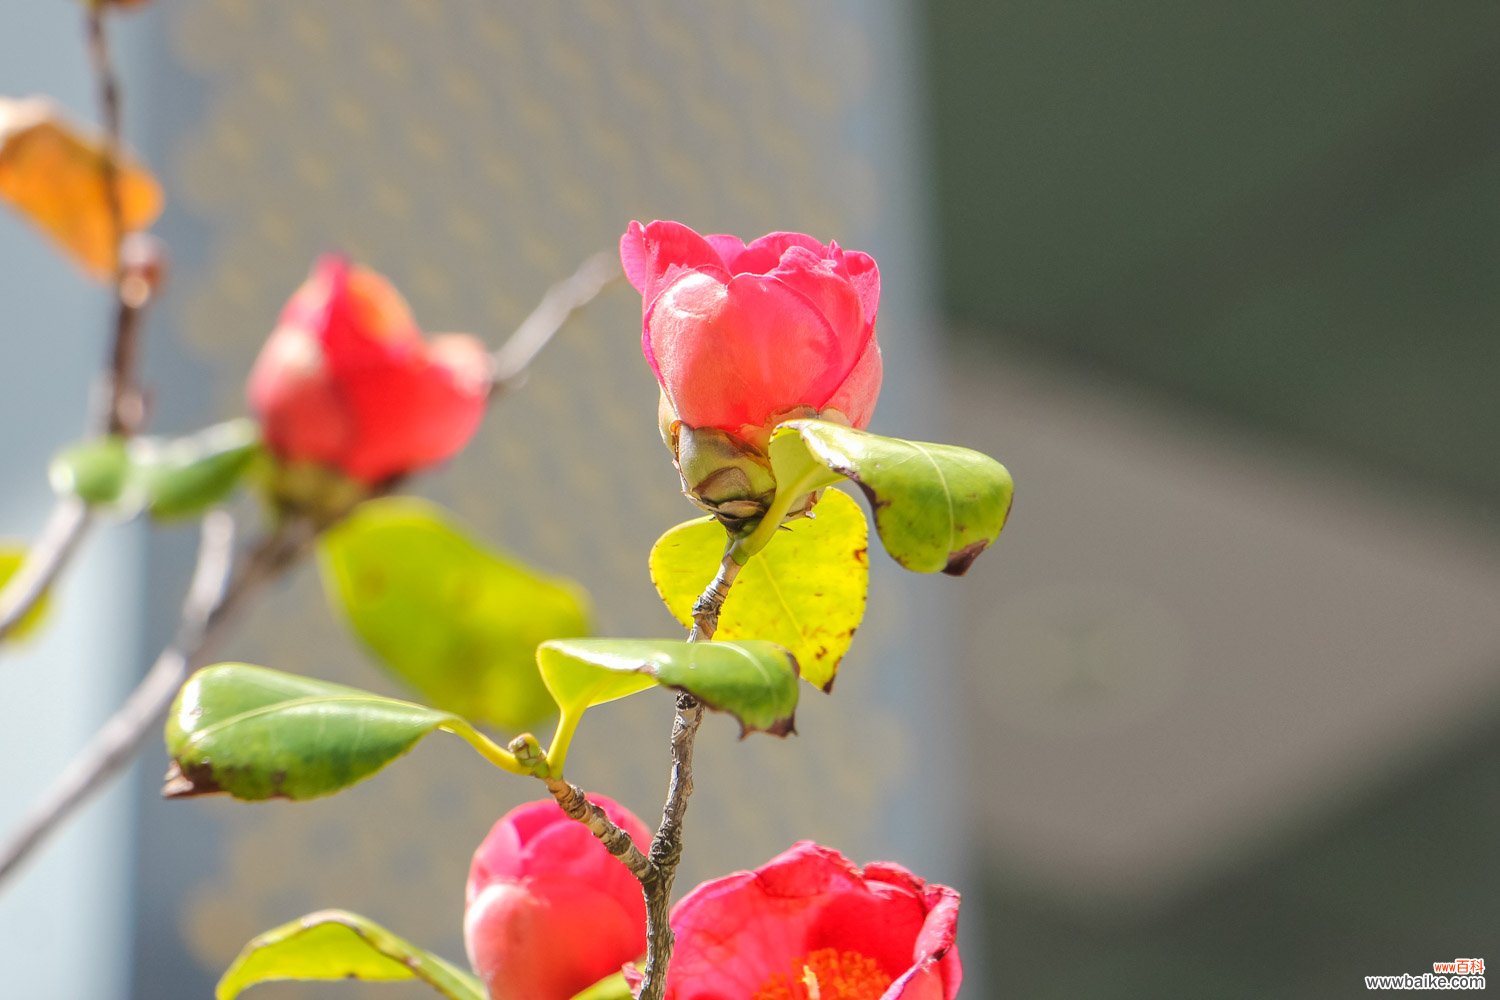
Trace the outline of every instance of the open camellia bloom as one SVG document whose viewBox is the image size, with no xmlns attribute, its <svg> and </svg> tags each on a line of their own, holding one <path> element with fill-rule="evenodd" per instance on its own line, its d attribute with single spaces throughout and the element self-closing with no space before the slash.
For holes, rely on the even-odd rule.
<svg viewBox="0 0 1500 1000">
<path fill-rule="evenodd" d="M 484 412 L 490 383 L 490 361 L 481 343 L 467 334 L 443 334 L 426 343 L 403 298 L 384 277 L 334 256 L 326 256 L 287 304 L 248 381 L 248 395 L 270 451 L 284 461 L 330 467 L 367 486 L 445 460 L 460 450 L 475 432 Z"/>
<path fill-rule="evenodd" d="M 872 257 L 797 233 L 775 232 L 747 244 L 730 235 L 702 236 L 678 222 L 656 221 L 645 226 L 633 221 L 621 240 L 621 256 L 626 275 L 643 296 L 643 349 L 676 419 L 693 428 L 710 427 L 747 436 L 781 414 L 805 408 L 818 412 L 833 411 L 841 421 L 862 429 L 871 420 L 881 381 L 881 358 L 875 335 L 880 275 Z"/>
<path fill-rule="evenodd" d="M 612 856 L 584 825 L 569 818 L 552 798 L 515 808 L 496 823 L 474 855 L 467 886 L 464 937 L 470 962 L 485 984 L 492 1000 L 567 1000 L 646 951 L 646 908 L 640 884 L 624 865 Z M 588 796 L 643 849 L 649 848 L 651 836 L 644 824 L 625 808 L 602 796 Z"/>
<path fill-rule="evenodd" d="M 753 872 L 742 872 L 702 884 L 677 904 L 670 919 L 678 940 L 667 977 L 667 1000 L 954 1000 L 963 975 L 955 941 L 960 895 L 949 887 L 928 884 L 897 864 L 873 863 L 862 870 L 836 851 L 804 840 Z"/>
</svg>

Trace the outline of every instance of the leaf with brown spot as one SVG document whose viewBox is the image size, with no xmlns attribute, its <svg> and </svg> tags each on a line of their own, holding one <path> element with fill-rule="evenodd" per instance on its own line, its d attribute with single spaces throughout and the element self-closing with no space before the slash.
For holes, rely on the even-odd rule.
<svg viewBox="0 0 1500 1000">
<path fill-rule="evenodd" d="M 821 420 L 799 419 L 777 425 L 768 448 L 778 483 L 791 484 L 790 490 L 806 490 L 843 476 L 860 486 L 871 506 L 879 536 L 889 554 L 902 566 L 913 571 L 961 575 L 981 552 L 998 538 L 1010 512 L 1014 483 L 1003 465 L 982 453 L 954 446 L 891 438 Z"/>
<path fill-rule="evenodd" d="M 223 793 L 247 801 L 281 798 L 303 800 L 332 794 L 375 774 L 437 729 L 460 736 L 498 766 L 520 772 L 511 756 L 457 715 L 336 684 L 246 664 L 224 663 L 200 669 L 186 681 L 172 705 L 165 728 L 165 743 L 171 762 L 163 794 L 171 798 Z"/>
<path fill-rule="evenodd" d="M 857 502 L 837 490 L 827 490 L 809 518 L 794 519 L 740 570 L 721 612 L 715 638 L 730 640 L 761 639 L 773 641 L 791 650 L 801 667 L 803 678 L 821 689 L 829 689 L 864 613 L 868 588 L 868 524 Z M 717 571 L 726 541 L 725 530 L 711 517 L 683 523 L 665 533 L 652 548 L 650 566 L 653 582 L 670 611 L 684 627 L 691 627 L 693 603 Z"/>
</svg>

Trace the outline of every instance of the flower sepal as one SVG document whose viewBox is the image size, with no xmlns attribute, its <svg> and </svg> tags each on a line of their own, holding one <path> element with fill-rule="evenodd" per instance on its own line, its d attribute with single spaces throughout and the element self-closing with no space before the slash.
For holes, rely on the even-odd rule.
<svg viewBox="0 0 1500 1000">
<path fill-rule="evenodd" d="M 350 477 L 333 467 L 305 461 L 273 461 L 262 464 L 259 485 L 263 496 L 277 518 L 305 517 L 320 528 L 329 527 L 343 519 L 359 504 L 375 495 L 375 488 Z"/>
</svg>

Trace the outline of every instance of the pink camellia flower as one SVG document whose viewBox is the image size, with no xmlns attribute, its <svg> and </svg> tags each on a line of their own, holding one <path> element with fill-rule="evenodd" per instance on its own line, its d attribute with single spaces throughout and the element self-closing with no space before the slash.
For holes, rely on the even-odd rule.
<svg viewBox="0 0 1500 1000">
<path fill-rule="evenodd" d="M 753 872 L 742 872 L 702 884 L 677 904 L 670 919 L 678 941 L 667 975 L 666 1000 L 954 1000 L 963 975 L 955 940 L 960 895 L 949 887 L 928 884 L 897 864 L 873 863 L 862 870 L 836 851 L 804 840 Z"/>
<path fill-rule="evenodd" d="M 483 414 L 489 389 L 490 363 L 483 346 L 472 336 L 448 333 L 425 343 L 405 301 L 383 277 L 334 255 L 320 259 L 306 283 L 291 297 L 254 367 L 248 383 L 248 398 L 262 425 L 264 439 L 271 452 L 284 461 L 332 467 L 367 486 L 443 460 L 458 452 L 473 435 Z"/>
<path fill-rule="evenodd" d="M 566 1000 L 645 953 L 646 947 L 646 909 L 640 884 L 624 865 L 613 857 L 584 825 L 568 818 L 552 798 L 513 809 L 498 821 L 474 854 L 467 885 L 464 933 L 468 958 L 494 1000 Z M 644 850 L 652 838 L 645 825 L 625 808 L 602 796 L 588 796 Z"/>
<path fill-rule="evenodd" d="M 775 232 L 747 244 L 731 235 L 702 236 L 678 222 L 656 221 L 645 226 L 633 221 L 621 239 L 620 253 L 626 275 L 643 296 L 643 349 L 676 419 L 693 428 L 716 428 L 755 442 L 773 419 L 790 411 L 811 410 L 860 428 L 869 423 L 881 382 L 881 357 L 875 336 L 880 274 L 872 257 L 797 233 Z"/>
</svg>

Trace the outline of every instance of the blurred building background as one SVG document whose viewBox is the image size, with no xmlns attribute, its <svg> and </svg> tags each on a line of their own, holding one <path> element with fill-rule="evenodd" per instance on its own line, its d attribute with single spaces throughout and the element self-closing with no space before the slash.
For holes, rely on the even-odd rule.
<svg viewBox="0 0 1500 1000">
<path fill-rule="evenodd" d="M 964 946 L 973 997 L 1328 997 L 1361 992 L 1363 974 L 1416 972 L 1500 940 L 1500 485 L 1497 469 L 1500 284 L 1500 11 L 1491 5 L 1248 4 L 928 3 L 558 5 L 165 0 L 121 23 L 130 132 L 167 184 L 175 276 L 151 334 L 157 428 L 177 431 L 241 410 L 239 380 L 283 301 L 321 249 L 340 246 L 393 276 L 427 330 L 472 329 L 498 342 L 545 289 L 634 218 L 677 217 L 703 230 L 802 229 L 874 252 L 886 279 L 880 328 L 889 378 L 874 430 L 978 446 L 1010 465 L 1019 493 L 1008 533 L 963 581 L 916 579 L 877 557 L 869 617 L 831 699 L 807 697 L 795 742 L 733 741 L 732 726 L 706 728 L 686 886 L 812 835 L 862 858 L 893 856 L 965 890 Z M 31 999 L 201 997 L 240 944 L 258 930 L 322 906 L 355 908 L 455 958 L 466 856 L 499 812 L 531 793 L 436 740 L 376 780 L 338 798 L 302 806 L 156 802 L 161 752 L 0 897 L 0 977 Z M 589 585 L 608 633 L 670 633 L 642 568 L 652 538 L 687 515 L 654 431 L 654 385 L 638 357 L 633 296 L 617 292 L 589 309 L 494 415 L 470 452 L 422 485 L 493 542 Z M 145 630 L 87 648 L 91 630 L 63 621 L 14 668 L 51 681 L 28 695 L 27 719 L 62 703 L 72 732 L 9 730 L 0 818 L 17 814 L 166 635 L 188 569 L 189 533 L 155 530 L 82 566 L 64 597 Z M 8 347 L 6 468 L 27 470 L 75 433 L 95 349 L 46 350 L 55 326 L 91 330 L 90 292 L 8 216 L 0 224 L 9 327 L 38 357 Z M 304 572 L 243 629 L 232 656 L 393 692 L 323 611 L 314 573 Z M 608 710 L 578 752 L 581 779 L 650 815 L 658 806 L 666 707 L 639 699 Z M 0 80 L 7 92 L 56 91 L 83 117 L 90 107 L 73 8 L 0 13 Z M 46 506 L 41 476 L 11 472 L 2 531 L 31 531 Z M 266 998 L 424 995 L 414 988 L 264 987 Z M 100 960 L 68 963 L 68 941 L 80 928 Z M 46 404 L 49 442 L 29 428 Z M 620 733 L 641 758 L 611 751 Z"/>
</svg>

